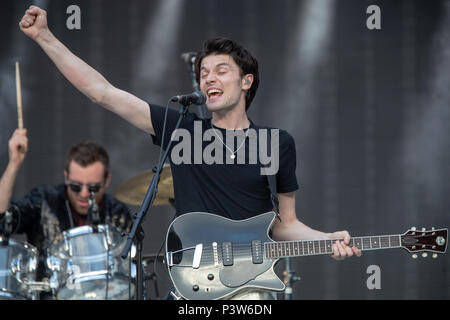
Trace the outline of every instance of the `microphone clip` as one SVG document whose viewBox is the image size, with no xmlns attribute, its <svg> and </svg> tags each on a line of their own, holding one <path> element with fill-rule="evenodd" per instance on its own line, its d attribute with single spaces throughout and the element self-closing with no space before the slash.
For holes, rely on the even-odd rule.
<svg viewBox="0 0 450 320">
<path fill-rule="evenodd" d="M 98 206 L 95 200 L 95 194 L 92 190 L 90 193 L 89 204 L 88 219 L 93 222 L 95 229 L 100 222 L 100 218 Z"/>
</svg>

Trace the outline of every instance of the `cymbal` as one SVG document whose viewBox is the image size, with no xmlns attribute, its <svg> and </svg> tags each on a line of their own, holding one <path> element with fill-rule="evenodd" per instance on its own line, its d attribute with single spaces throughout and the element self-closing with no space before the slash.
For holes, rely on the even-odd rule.
<svg viewBox="0 0 450 320">
<path fill-rule="evenodd" d="M 154 174 L 151 169 L 140 174 L 125 181 L 116 189 L 115 196 L 118 200 L 131 205 L 140 206 L 145 196 Z M 174 201 L 173 181 L 170 164 L 165 164 L 163 168 L 158 186 L 158 192 L 154 201 L 153 205 L 158 206 L 173 204 Z"/>
</svg>

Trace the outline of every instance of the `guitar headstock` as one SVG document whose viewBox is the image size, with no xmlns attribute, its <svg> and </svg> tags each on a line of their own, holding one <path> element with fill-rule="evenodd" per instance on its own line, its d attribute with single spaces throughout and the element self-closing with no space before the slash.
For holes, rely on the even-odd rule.
<svg viewBox="0 0 450 320">
<path fill-rule="evenodd" d="M 432 257 L 437 258 L 438 254 L 445 253 L 447 244 L 447 239 L 448 229 L 436 229 L 427 230 L 424 228 L 417 230 L 414 226 L 401 236 L 401 245 L 410 252 L 415 253 L 411 256 L 416 259 L 418 256 L 416 252 L 422 252 L 422 257 L 428 257 L 428 252 L 432 252 Z"/>
</svg>

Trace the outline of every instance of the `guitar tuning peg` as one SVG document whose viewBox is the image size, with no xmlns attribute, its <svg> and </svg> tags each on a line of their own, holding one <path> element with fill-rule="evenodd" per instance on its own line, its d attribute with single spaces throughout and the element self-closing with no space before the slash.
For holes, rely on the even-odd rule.
<svg viewBox="0 0 450 320">
<path fill-rule="evenodd" d="M 432 256 L 433 259 L 437 258 L 438 254 L 434 253 Z"/>
<path fill-rule="evenodd" d="M 417 254 L 413 254 L 412 257 L 413 259 L 417 259 L 418 255 Z"/>
<path fill-rule="evenodd" d="M 425 252 L 423 252 L 422 255 L 423 258 L 425 258 L 429 255 Z"/>
<path fill-rule="evenodd" d="M 412 231 L 416 231 L 416 227 L 412 227 L 411 229 Z"/>
<path fill-rule="evenodd" d="M 422 228 L 422 231 L 426 231 L 426 228 Z"/>
<path fill-rule="evenodd" d="M 430 229 L 434 231 L 435 229 L 435 227 L 433 227 Z"/>
</svg>

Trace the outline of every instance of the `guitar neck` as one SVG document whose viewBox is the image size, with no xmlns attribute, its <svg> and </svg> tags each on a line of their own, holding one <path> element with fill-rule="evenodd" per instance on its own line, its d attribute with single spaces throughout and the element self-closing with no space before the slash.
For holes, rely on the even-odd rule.
<svg viewBox="0 0 450 320">
<path fill-rule="evenodd" d="M 271 242 L 264 243 L 265 254 L 266 258 L 281 258 L 316 255 L 329 254 L 333 253 L 332 245 L 337 240 L 344 240 L 342 239 L 335 239 L 333 240 L 311 240 L 293 241 Z M 351 247 L 356 246 L 360 251 L 397 248 L 402 247 L 401 242 L 401 235 L 387 235 L 385 236 L 377 236 L 355 237 L 351 238 L 349 245 Z"/>
</svg>

